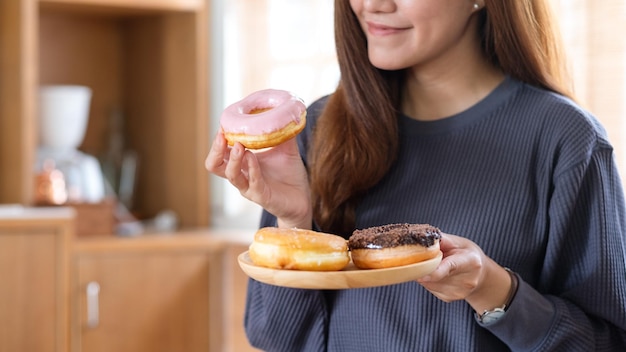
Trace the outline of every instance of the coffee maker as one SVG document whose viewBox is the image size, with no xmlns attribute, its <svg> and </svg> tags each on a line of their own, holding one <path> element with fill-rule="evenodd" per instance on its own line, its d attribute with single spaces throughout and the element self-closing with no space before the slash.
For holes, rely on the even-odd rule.
<svg viewBox="0 0 626 352">
<path fill-rule="evenodd" d="M 38 173 L 49 173 L 51 166 L 63 176 L 67 203 L 96 203 L 102 201 L 105 196 L 105 185 L 102 170 L 99 162 L 96 157 L 83 152 L 78 149 L 84 138 L 88 122 L 92 91 L 89 87 L 77 85 L 51 85 L 39 87 L 39 126 L 38 130 L 39 144 L 37 152 L 36 169 Z"/>
</svg>

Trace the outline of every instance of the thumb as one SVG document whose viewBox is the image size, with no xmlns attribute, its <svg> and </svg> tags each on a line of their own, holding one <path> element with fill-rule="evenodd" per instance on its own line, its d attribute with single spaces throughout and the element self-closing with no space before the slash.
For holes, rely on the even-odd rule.
<svg viewBox="0 0 626 352">
<path fill-rule="evenodd" d="M 440 243 L 440 248 L 443 253 L 449 252 L 451 250 L 456 249 L 460 247 L 460 244 L 458 240 L 457 241 L 458 236 L 453 235 L 441 232 L 441 236 Z"/>
</svg>

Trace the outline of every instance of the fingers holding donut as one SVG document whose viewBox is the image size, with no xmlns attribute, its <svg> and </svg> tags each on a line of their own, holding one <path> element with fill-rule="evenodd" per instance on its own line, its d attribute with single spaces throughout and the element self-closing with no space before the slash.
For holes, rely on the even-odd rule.
<svg viewBox="0 0 626 352">
<path fill-rule="evenodd" d="M 444 255 L 443 259 L 439 266 L 430 274 L 418 280 L 424 287 L 440 299 L 447 302 L 464 299 L 471 295 L 481 283 L 487 260 L 488 260 L 480 248 L 476 244 L 469 240 L 458 236 L 442 233 L 440 247 Z"/>
<path fill-rule="evenodd" d="M 212 173 L 227 180 L 247 199 L 259 205 L 279 218 L 279 223 L 286 224 L 290 227 L 310 227 L 311 221 L 310 196 L 307 173 L 299 153 L 297 142 L 293 139 L 273 148 L 251 152 L 238 142 L 230 148 L 221 133 L 218 133 L 205 162 L 207 169 Z"/>
<path fill-rule="evenodd" d="M 246 195 L 250 182 L 250 170 L 252 170 L 252 176 L 255 181 L 254 184 L 259 184 L 258 180 L 261 176 L 260 168 L 254 155 L 246 156 L 247 151 L 240 143 L 236 143 L 233 147 L 229 147 L 222 133 L 218 132 L 211 148 L 205 162 L 207 170 L 218 176 L 229 180 L 231 184 L 237 188 L 244 196 L 249 197 Z"/>
<path fill-rule="evenodd" d="M 241 144 L 237 143 L 230 149 L 230 156 L 227 162 L 224 170 L 225 176 L 230 182 L 232 184 L 241 191 L 247 189 L 248 179 L 247 163 L 243 161 L 246 153 L 245 148 Z"/>
<path fill-rule="evenodd" d="M 217 133 L 207 157 L 205 160 L 205 168 L 210 172 L 220 177 L 225 178 L 224 171 L 228 160 L 230 156 L 230 150 L 225 139 L 221 131 Z"/>
</svg>

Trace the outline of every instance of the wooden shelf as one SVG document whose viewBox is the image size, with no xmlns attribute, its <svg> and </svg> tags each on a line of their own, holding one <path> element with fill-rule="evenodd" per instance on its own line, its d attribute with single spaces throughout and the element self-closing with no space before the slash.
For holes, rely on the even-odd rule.
<svg viewBox="0 0 626 352">
<path fill-rule="evenodd" d="M 55 7 L 59 9 L 70 10 L 114 10 L 122 13 L 125 11 L 130 14 L 140 13 L 144 11 L 201 11 L 206 6 L 205 1 L 201 0 L 39 0 L 40 4 L 45 7 Z"/>
<path fill-rule="evenodd" d="M 237 264 L 237 256 L 247 249 L 254 235 L 250 232 L 201 228 L 182 231 L 172 234 L 154 233 L 128 238 L 113 236 L 76 238 L 74 232 L 75 209 L 67 207 L 32 208 L 15 205 L 0 207 L 0 275 L 4 280 L 0 288 L 0 311 L 7 312 L 9 318 L 0 323 L 0 339 L 10 351 L 117 351 L 150 352 L 179 350 L 192 351 L 259 351 L 248 344 L 243 327 L 247 277 Z M 98 318 L 94 322 L 88 299 L 94 297 L 89 288 L 98 286 L 96 301 Z"/>
<path fill-rule="evenodd" d="M 209 147 L 208 86 L 208 0 L 22 0 L 0 2 L 0 203 L 33 204 L 34 166 L 37 147 L 37 88 L 43 84 L 76 84 L 90 86 L 93 91 L 88 128 L 81 150 L 98 157 L 106 152 L 110 135 L 111 115 L 120 111 L 124 119 L 124 135 L 127 147 L 139 156 L 139 167 L 134 212 L 147 219 L 164 210 L 173 210 L 178 216 L 183 227 L 209 226 L 209 177 L 203 165 Z"/>
</svg>

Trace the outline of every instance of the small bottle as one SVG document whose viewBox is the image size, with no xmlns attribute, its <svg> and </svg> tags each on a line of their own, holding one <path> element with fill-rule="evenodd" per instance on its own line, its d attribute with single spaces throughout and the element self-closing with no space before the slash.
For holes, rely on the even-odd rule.
<svg viewBox="0 0 626 352">
<path fill-rule="evenodd" d="M 50 159 L 47 159 L 43 161 L 42 169 L 35 177 L 35 205 L 60 205 L 67 202 L 68 197 L 65 184 L 64 175 L 56 168 L 54 160 Z"/>
</svg>

